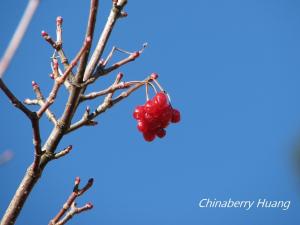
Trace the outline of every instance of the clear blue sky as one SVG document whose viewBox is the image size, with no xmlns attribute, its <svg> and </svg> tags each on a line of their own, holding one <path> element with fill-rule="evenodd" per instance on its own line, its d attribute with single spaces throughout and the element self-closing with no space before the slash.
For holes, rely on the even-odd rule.
<svg viewBox="0 0 300 225">
<path fill-rule="evenodd" d="M 145 102 L 144 90 L 138 91 L 126 101 L 121 103 L 98 118 L 99 123 L 97 127 L 83 129 L 66 137 L 59 148 L 72 144 L 75 150 L 66 157 L 48 165 L 43 176 L 25 205 L 17 224 L 45 224 L 55 215 L 72 189 L 74 177 L 80 176 L 84 182 L 90 177 L 95 177 L 95 184 L 89 192 L 77 201 L 80 206 L 91 200 L 95 206 L 92 211 L 75 217 L 70 224 L 141 225 L 178 225 L 259 224 L 294 225 L 299 224 L 300 196 L 299 174 L 293 165 L 294 147 L 300 135 L 300 2 L 293 0 L 241 0 L 157 1 L 129 1 L 126 10 L 129 14 L 128 18 L 119 21 L 108 44 L 107 53 L 113 45 L 130 50 L 136 50 L 147 40 L 149 47 L 140 58 L 133 63 L 121 69 L 127 80 L 142 79 L 154 70 L 160 74 L 160 81 L 170 94 L 174 105 L 182 111 L 182 123 L 168 127 L 166 138 L 149 143 L 145 142 L 137 131 L 132 112 L 135 106 Z M 43 0 L 18 51 L 4 79 L 20 99 L 34 96 L 31 86 L 32 79 L 39 83 L 45 94 L 51 89 L 52 82 L 49 78 L 51 49 L 40 36 L 40 31 L 45 30 L 55 37 L 55 18 L 60 14 L 64 19 L 64 38 L 66 54 L 71 58 L 75 55 L 83 40 L 89 1 L 53 0 Z M 0 167 L 0 215 L 3 213 L 33 156 L 30 125 L 23 115 L 9 104 L 4 95 L 0 92 L 1 133 L 0 152 L 11 148 L 16 156 L 8 163 Z M 201 198 L 252 200 L 263 198 L 271 200 L 292 200 L 290 209 L 286 211 L 279 209 L 200 209 L 197 204 Z M 0 12 L 1 29 L 0 42 L 0 52 L 3 52 L 25 7 L 26 1 L 2 0 Z M 100 1 L 96 38 L 98 38 L 111 4 L 110 0 Z M 113 75 L 97 82 L 90 90 L 100 90 L 113 81 Z M 45 118 L 42 123 L 43 142 L 51 130 L 51 125 Z M 52 108 L 57 114 L 61 113 L 63 100 L 66 95 L 62 90 L 59 102 Z M 77 117 L 81 116 L 82 108 Z"/>
</svg>

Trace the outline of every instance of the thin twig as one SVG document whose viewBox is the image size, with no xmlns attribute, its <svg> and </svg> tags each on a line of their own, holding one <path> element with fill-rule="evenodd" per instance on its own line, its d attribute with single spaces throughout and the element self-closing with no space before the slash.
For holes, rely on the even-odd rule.
<svg viewBox="0 0 300 225">
<path fill-rule="evenodd" d="M 45 99 L 40 89 L 39 85 L 35 82 L 33 82 L 33 89 L 36 95 L 36 99 L 35 100 L 25 99 L 24 102 L 26 104 L 37 104 L 41 106 L 39 107 L 43 107 L 45 104 Z M 55 125 L 57 124 L 57 120 L 56 117 L 52 111 L 48 108 L 45 112 L 48 119 Z"/>
<path fill-rule="evenodd" d="M 33 142 L 35 155 L 34 160 L 33 166 L 33 170 L 35 173 L 38 169 L 39 163 L 41 156 L 41 143 L 39 125 L 39 121 L 36 113 L 31 111 L 20 101 L 14 95 L 5 84 L 1 78 L 0 79 L 0 87 L 2 90 L 10 100 L 14 106 L 21 110 L 29 119 L 31 122 L 32 127 L 33 131 Z"/>
<path fill-rule="evenodd" d="M 27 107 L 23 105 L 21 101 L 18 100 L 15 96 L 9 89 L 0 77 L 0 87 L 1 89 L 10 100 L 13 105 L 17 108 L 21 110 L 29 119 L 31 119 L 32 113 Z"/>
<path fill-rule="evenodd" d="M 105 62 L 102 64 L 97 66 L 97 68 L 94 74 L 87 80 L 86 80 L 84 84 L 87 85 L 93 83 L 100 77 L 108 74 L 122 66 L 128 63 L 133 61 L 140 56 L 140 55 L 143 51 L 143 48 L 142 50 L 132 53 L 131 52 L 129 56 L 123 59 L 107 68 L 105 68 L 103 67 L 107 64 Z M 110 53 L 106 61 L 108 61 L 111 56 L 109 56 L 113 53 Z M 116 51 L 114 50 L 110 51 L 112 52 Z"/>
<path fill-rule="evenodd" d="M 120 13 L 127 2 L 127 0 L 119 0 L 115 5 L 114 2 L 109 16 L 105 26 L 97 44 L 97 45 L 89 62 L 85 70 L 83 81 L 87 80 L 92 74 L 95 69 L 100 58 L 104 50 L 113 28 L 116 22 L 120 15 Z"/>
<path fill-rule="evenodd" d="M 81 56 L 85 51 L 87 47 L 88 46 L 89 46 L 91 42 L 90 38 L 87 38 L 85 41 L 83 46 L 77 55 L 74 59 L 70 64 L 68 68 L 67 68 L 62 76 L 56 78 L 51 92 L 50 93 L 45 103 L 39 110 L 37 113 L 38 117 L 40 118 L 43 114 L 50 106 L 54 101 L 56 97 L 58 91 L 61 85 L 62 85 L 69 75 L 72 69 L 75 67 Z"/>
<path fill-rule="evenodd" d="M 72 216 L 88 209 L 90 209 L 92 208 L 92 204 L 88 202 L 89 206 L 85 205 L 86 209 L 79 210 L 76 212 L 72 212 L 73 209 L 69 210 L 73 213 L 67 217 L 71 217 L 69 219 L 63 218 L 60 222 L 60 220 L 69 209 L 74 205 L 76 198 L 84 194 L 93 184 L 93 178 L 89 179 L 86 185 L 81 189 L 79 189 L 80 179 L 79 177 L 76 177 L 74 186 L 73 191 L 70 195 L 65 203 L 61 209 L 58 213 L 49 223 L 49 225 L 56 225 L 60 224 L 61 225 L 68 221 Z"/>
<path fill-rule="evenodd" d="M 70 145 L 64 149 L 63 150 L 59 152 L 54 155 L 54 159 L 58 159 L 68 154 L 72 149 L 72 145 Z"/>
<path fill-rule="evenodd" d="M 69 221 L 69 220 L 73 218 L 74 215 L 79 214 L 85 211 L 89 210 L 93 208 L 93 205 L 91 203 L 87 203 L 82 207 L 78 208 L 77 206 L 76 208 L 76 203 L 74 202 L 71 207 L 70 211 L 66 214 L 64 218 L 54 225 L 63 225 Z"/>
<path fill-rule="evenodd" d="M 39 0 L 29 0 L 26 8 L 22 17 L 8 46 L 0 62 L 0 78 L 2 78 L 12 59 L 22 39 L 35 12 L 40 2 Z"/>
<path fill-rule="evenodd" d="M 96 18 L 97 14 L 99 0 L 91 0 L 90 7 L 89 18 L 88 20 L 86 33 L 85 38 L 90 37 L 92 41 L 93 40 L 94 34 L 94 30 L 96 22 Z M 90 45 L 82 56 L 80 60 L 80 63 L 78 67 L 77 76 L 76 74 L 77 78 L 76 79 L 77 83 L 81 83 L 87 63 L 90 51 Z"/>
<path fill-rule="evenodd" d="M 87 116 L 86 112 L 83 117 L 81 119 L 70 126 L 66 133 L 69 133 L 83 126 L 89 125 L 90 121 L 96 122 L 92 119 L 94 119 L 98 116 L 103 113 L 109 108 L 110 108 L 122 100 L 126 98 L 135 91 L 147 83 L 152 81 L 152 77 L 148 77 L 144 80 L 139 82 L 137 81 L 134 82 L 135 85 L 131 87 L 131 88 L 125 91 L 124 91 L 114 99 L 112 99 L 114 92 L 112 92 L 108 93 L 104 100 L 93 112 L 88 114 Z"/>
<path fill-rule="evenodd" d="M 87 100 L 91 100 L 101 96 L 103 96 L 109 93 L 114 93 L 116 90 L 129 88 L 131 86 L 136 83 L 134 82 L 123 82 L 115 83 L 115 81 L 112 85 L 105 89 L 97 92 L 92 92 L 88 94 L 84 95 L 81 96 L 80 101 L 82 102 Z M 116 76 L 120 76 L 120 72 L 119 74 Z"/>
</svg>

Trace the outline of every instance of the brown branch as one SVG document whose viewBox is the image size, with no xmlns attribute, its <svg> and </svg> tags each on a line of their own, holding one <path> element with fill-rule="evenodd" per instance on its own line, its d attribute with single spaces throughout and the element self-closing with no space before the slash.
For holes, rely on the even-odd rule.
<svg viewBox="0 0 300 225">
<path fill-rule="evenodd" d="M 39 85 L 35 82 L 33 80 L 33 89 L 36 95 L 36 99 L 33 100 L 29 99 L 25 99 L 24 102 L 25 104 L 32 105 L 40 105 L 38 106 L 43 107 L 45 103 L 45 99 L 40 89 Z M 45 112 L 48 119 L 55 125 L 57 124 L 57 120 L 56 117 L 52 111 L 48 108 Z"/>
<path fill-rule="evenodd" d="M 54 159 L 58 159 L 68 154 L 72 149 L 72 145 L 69 145 L 69 146 L 65 148 L 65 149 L 59 152 L 54 155 Z"/>
<path fill-rule="evenodd" d="M 50 38 L 46 40 L 56 49 L 62 63 L 64 65 L 65 71 L 61 76 L 57 76 L 49 96 L 45 101 L 45 104 L 41 107 L 37 113 L 33 113 L 34 122 L 32 125 L 36 133 L 34 133 L 36 154 L 37 160 L 30 166 L 4 215 L 0 225 L 13 225 L 27 198 L 40 176 L 48 162 L 54 158 L 63 155 L 69 151 L 68 148 L 60 152 L 55 154 L 56 148 L 63 137 L 67 132 L 77 108 L 80 98 L 84 93 L 86 86 L 82 85 L 80 80 L 72 80 L 73 76 L 72 69 L 78 60 L 82 60 L 83 81 L 91 77 L 103 52 L 115 23 L 118 18 L 126 15 L 122 10 L 127 1 L 125 0 L 119 0 L 114 3 L 107 21 L 94 52 L 87 66 L 84 63 L 84 56 L 88 59 L 88 52 L 90 45 L 86 48 L 76 61 L 74 61 L 69 64 L 67 59 L 61 46 Z M 67 79 L 71 79 L 69 84 L 71 84 L 69 96 L 63 114 L 57 122 L 48 138 L 43 146 L 42 156 L 38 150 L 40 150 L 40 141 L 36 141 L 39 139 L 38 120 L 54 101 L 59 88 L 62 83 L 66 82 Z M 89 109 L 86 110 L 87 120 L 91 125 L 97 123 L 90 118 L 100 114 L 112 106 L 126 97 L 149 81 L 149 78 L 144 81 L 135 84 L 114 99 L 112 98 L 115 91 L 108 91 L 107 95 L 103 103 L 94 112 L 90 114 Z M 74 203 L 76 197 L 84 193 L 91 185 L 92 182 L 91 180 L 87 186 L 80 190 L 78 189 L 79 181 L 73 192 L 78 192 L 74 199 L 70 196 L 65 206 L 55 218 L 54 222 L 63 224 L 78 212 L 84 211 L 85 207 L 79 208 L 73 214 L 71 207 Z M 93 33 L 98 1 L 91 0 L 91 13 L 90 13 L 86 37 L 86 40 L 91 39 Z M 57 42 L 62 42 L 61 32 L 61 26 L 57 34 Z M 127 61 L 120 61 L 118 66 L 127 64 L 132 58 L 128 57 Z M 27 112 L 25 106 L 17 104 L 23 112 Z M 78 67 L 77 77 L 80 77 L 82 73 Z M 39 165 L 37 170 L 34 169 L 35 165 Z M 117 65 L 112 65 L 112 68 L 117 68 Z M 28 110 L 30 116 L 32 112 Z M 57 90 L 55 86 L 58 85 Z M 89 31 L 91 35 L 88 35 Z M 92 6 L 94 7 L 92 11 Z M 86 207 L 91 207 L 91 205 Z"/>
<path fill-rule="evenodd" d="M 36 113 L 31 111 L 19 101 L 11 91 L 10 91 L 1 78 L 0 79 L 0 88 L 6 95 L 10 100 L 14 106 L 18 108 L 30 119 L 33 131 L 34 158 L 33 164 L 29 167 L 21 183 L 5 213 L 2 219 L 0 224 L 3 225 L 13 224 L 18 216 L 29 193 L 39 178 L 41 172 L 41 168 L 39 166 L 40 160 L 42 155 L 41 146 L 41 142 L 39 126 L 39 120 Z"/>
<path fill-rule="evenodd" d="M 111 10 L 110 14 L 103 30 L 96 47 L 88 64 L 85 70 L 84 76 L 83 79 L 84 81 L 88 79 L 92 74 L 96 67 L 98 62 L 102 55 L 113 28 L 116 22 L 120 15 L 120 13 L 127 2 L 127 0 L 119 0 L 116 5 L 114 2 Z"/>
<path fill-rule="evenodd" d="M 33 132 L 33 143 L 35 151 L 34 158 L 33 167 L 33 171 L 36 173 L 38 173 L 40 160 L 42 155 L 41 144 L 40 132 L 39 125 L 39 120 L 36 113 L 32 114 L 34 115 L 33 119 L 31 120 Z"/>
<path fill-rule="evenodd" d="M 0 78 L 2 78 L 12 59 L 22 39 L 35 12 L 40 2 L 39 0 L 29 0 L 27 6 L 21 19 L 7 48 L 0 62 Z"/>
<path fill-rule="evenodd" d="M 88 85 L 95 82 L 100 76 L 102 76 L 106 75 L 124 65 L 128 63 L 133 61 L 140 56 L 141 52 L 142 54 L 144 50 L 147 45 L 147 43 L 144 43 L 143 47 L 141 50 L 134 52 L 133 53 L 122 50 L 118 48 L 114 47 L 109 54 L 106 60 L 102 63 L 99 62 L 95 72 L 93 74 L 89 79 L 85 81 L 85 85 Z M 123 59 L 118 62 L 107 68 L 105 68 L 108 62 L 111 58 L 113 54 L 116 50 L 129 54 L 129 56 L 128 57 Z"/>
<path fill-rule="evenodd" d="M 98 0 L 91 0 L 90 7 L 89 17 L 87 27 L 85 38 L 90 37 L 92 41 L 93 40 L 94 34 L 94 30 L 96 22 L 96 19 L 98 7 Z M 87 63 L 90 51 L 90 45 L 82 56 L 78 68 L 77 77 L 76 79 L 77 83 L 81 83 L 83 78 L 84 73 Z"/>
<path fill-rule="evenodd" d="M 81 102 L 88 100 L 91 100 L 101 96 L 103 96 L 109 93 L 114 93 L 116 90 L 129 88 L 129 87 L 133 85 L 135 83 L 129 82 L 114 82 L 112 85 L 105 89 L 97 92 L 92 92 L 88 94 L 84 95 L 81 96 L 80 101 Z M 118 79 L 118 76 L 124 76 L 120 73 L 119 72 L 116 79 Z"/>
<path fill-rule="evenodd" d="M 45 103 L 39 110 L 37 113 L 38 117 L 40 118 L 43 114 L 53 103 L 56 97 L 58 91 L 60 87 L 65 81 L 69 75 L 72 69 L 75 67 L 81 56 L 85 51 L 88 46 L 90 45 L 91 41 L 90 37 L 89 39 L 88 37 L 85 41 L 83 46 L 72 62 L 70 64 L 62 76 L 56 78 L 52 89 Z"/>
<path fill-rule="evenodd" d="M 85 211 L 89 210 L 93 208 L 93 205 L 91 203 L 87 203 L 82 207 L 78 208 L 77 209 L 76 204 L 75 201 L 72 205 L 70 210 L 65 216 L 62 220 L 55 224 L 58 225 L 62 225 L 66 223 L 71 219 L 72 219 L 74 215 L 79 214 Z"/>
<path fill-rule="evenodd" d="M 56 23 L 57 28 L 56 31 L 56 44 L 59 46 L 63 45 L 62 44 L 62 24 L 63 20 L 61 16 L 59 16 L 58 18 L 57 16 Z"/>
<path fill-rule="evenodd" d="M 93 184 L 93 178 L 89 179 L 86 185 L 81 189 L 79 189 L 80 179 L 79 177 L 76 177 L 74 186 L 73 191 L 70 195 L 65 203 L 61 209 L 58 213 L 49 223 L 49 225 L 58 225 L 65 224 L 68 220 L 72 218 L 72 216 L 79 213 L 92 208 L 92 204 L 90 203 L 89 203 L 85 206 L 82 208 L 76 208 L 76 210 L 73 209 L 75 209 L 75 205 L 74 205 L 76 198 L 84 194 Z M 61 220 L 60 220 L 64 215 L 72 206 L 73 205 L 74 206 L 65 217 Z"/>
<path fill-rule="evenodd" d="M 118 96 L 114 99 L 112 99 L 114 92 L 112 92 L 108 93 L 104 100 L 92 113 L 88 113 L 86 112 L 82 118 L 78 121 L 70 126 L 71 127 L 67 130 L 67 134 L 82 127 L 83 126 L 90 125 L 91 122 L 95 123 L 94 119 L 101 114 L 105 112 L 105 111 L 113 106 L 130 95 L 135 91 L 147 83 L 152 81 L 152 77 L 150 76 L 145 79 L 145 80 L 141 81 L 129 82 L 127 83 L 134 84 L 131 88 L 126 91 L 124 91 Z M 116 85 L 120 80 L 118 82 L 117 79 L 113 85 Z"/>
<path fill-rule="evenodd" d="M 14 106 L 19 109 L 20 109 L 30 120 L 32 116 L 32 112 L 18 100 L 15 96 L 9 89 L 0 77 L 0 87 L 1 89 L 9 99 L 13 105 Z"/>
<path fill-rule="evenodd" d="M 54 40 L 52 38 L 46 31 L 42 31 L 41 34 L 42 36 L 45 40 L 47 42 L 55 49 L 58 50 L 59 47 L 58 46 Z"/>
</svg>

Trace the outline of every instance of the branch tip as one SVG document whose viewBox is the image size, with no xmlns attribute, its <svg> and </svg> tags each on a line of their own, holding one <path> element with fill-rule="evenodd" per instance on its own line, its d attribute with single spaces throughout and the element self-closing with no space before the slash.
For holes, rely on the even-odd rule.
<svg viewBox="0 0 300 225">
<path fill-rule="evenodd" d="M 128 15 L 128 13 L 124 11 L 123 10 L 120 14 L 120 16 L 121 18 L 129 16 Z"/>
<path fill-rule="evenodd" d="M 79 185 L 81 180 L 80 181 L 80 177 L 76 177 L 75 180 L 75 186 L 78 186 Z"/>
<path fill-rule="evenodd" d="M 32 81 L 32 87 L 35 88 L 39 87 L 37 83 L 34 81 Z"/>
<path fill-rule="evenodd" d="M 62 25 L 63 22 L 63 18 L 60 16 L 59 15 L 56 19 L 57 26 Z"/>
<path fill-rule="evenodd" d="M 122 72 L 119 72 L 117 76 L 117 80 L 121 80 L 123 77 L 124 76 Z"/>
<path fill-rule="evenodd" d="M 49 36 L 47 32 L 43 30 L 41 32 L 42 37 L 47 38 L 45 37 Z"/>
<path fill-rule="evenodd" d="M 158 74 L 156 73 L 152 73 L 150 76 L 151 79 L 154 80 L 158 78 Z"/>
<path fill-rule="evenodd" d="M 93 204 L 91 202 L 87 202 L 89 203 L 86 203 L 85 207 L 88 209 L 92 209 L 93 208 Z"/>
</svg>

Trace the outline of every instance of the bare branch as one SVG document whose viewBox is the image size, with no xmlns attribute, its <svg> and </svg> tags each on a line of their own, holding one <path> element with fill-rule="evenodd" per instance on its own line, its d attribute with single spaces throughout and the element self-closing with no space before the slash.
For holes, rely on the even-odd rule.
<svg viewBox="0 0 300 225">
<path fill-rule="evenodd" d="M 70 210 L 62 220 L 55 224 L 58 225 L 62 225 L 66 223 L 71 219 L 72 219 L 74 215 L 79 214 L 85 211 L 89 210 L 93 208 L 93 205 L 91 203 L 87 203 L 82 207 L 78 208 L 77 209 L 76 204 L 75 201 L 72 205 Z"/>
<path fill-rule="evenodd" d="M 90 37 L 92 41 L 93 40 L 94 34 L 94 30 L 96 22 L 97 11 L 98 7 L 98 0 L 91 0 L 90 7 L 89 17 L 87 27 L 85 38 Z M 77 78 L 77 82 L 81 84 L 82 80 L 87 63 L 90 51 L 90 45 L 87 49 L 85 53 L 82 55 L 79 66 L 78 65 Z"/>
<path fill-rule="evenodd" d="M 70 126 L 71 127 L 67 130 L 67 134 L 83 126 L 90 125 L 91 121 L 96 122 L 92 119 L 94 119 L 98 116 L 103 113 L 109 108 L 110 108 L 122 100 L 126 98 L 135 91 L 141 87 L 149 82 L 150 82 L 154 79 L 150 76 L 145 79 L 146 80 L 140 81 L 126 82 L 131 85 L 129 86 L 133 85 L 131 88 L 126 91 L 124 91 L 118 96 L 114 99 L 112 99 L 114 92 L 109 92 L 102 103 L 91 113 L 85 113 L 83 117 L 78 121 Z M 116 84 L 121 81 L 117 79 L 116 80 L 113 85 L 117 85 Z"/>
<path fill-rule="evenodd" d="M 54 159 L 58 159 L 68 154 L 72 149 L 72 145 L 69 145 L 69 146 L 65 148 L 65 149 L 59 152 L 54 155 Z"/>
<path fill-rule="evenodd" d="M 14 106 L 19 109 L 20 109 L 30 120 L 32 116 L 32 112 L 18 100 L 15 96 L 9 89 L 1 78 L 0 79 L 0 87 L 1 89 L 9 99 Z"/>
<path fill-rule="evenodd" d="M 75 202 L 76 198 L 84 194 L 93 184 L 93 178 L 89 179 L 86 185 L 81 189 L 79 189 L 80 179 L 79 177 L 76 177 L 74 186 L 73 191 L 70 195 L 65 203 L 61 209 L 55 217 L 50 221 L 49 225 L 60 225 L 65 224 L 68 220 L 72 218 L 72 216 L 79 213 L 87 210 L 92 208 L 93 207 L 91 203 L 87 203 L 84 207 L 80 208 L 76 208 L 76 206 Z M 70 210 L 68 214 L 61 220 L 60 220 L 63 216 L 70 208 Z"/>
<path fill-rule="evenodd" d="M 113 28 L 116 22 L 120 15 L 120 13 L 127 2 L 127 0 L 119 0 L 116 5 L 114 2 L 109 16 L 103 31 L 100 37 L 96 47 L 90 60 L 85 70 L 83 81 L 87 80 L 92 74 L 96 67 L 99 60 L 100 59 L 110 35 Z"/>
<path fill-rule="evenodd" d="M 81 56 L 85 51 L 87 47 L 88 46 L 89 46 L 91 42 L 90 38 L 87 38 L 85 41 L 83 46 L 77 55 L 67 68 L 62 76 L 56 78 L 51 92 L 50 93 L 45 103 L 40 109 L 37 113 L 38 117 L 40 118 L 42 115 L 50 106 L 54 101 L 56 97 L 58 91 L 60 87 L 65 81 L 69 75 L 72 69 L 75 67 Z"/>
<path fill-rule="evenodd" d="M 22 17 L 8 46 L 0 62 L 0 78 L 2 78 L 12 59 L 21 41 L 34 14 L 40 2 L 39 0 L 29 0 L 26 8 Z"/>
<path fill-rule="evenodd" d="M 33 119 L 31 120 L 33 132 L 33 143 L 35 152 L 34 157 L 33 167 L 33 171 L 37 173 L 39 169 L 39 165 L 42 154 L 41 145 L 40 131 L 39 126 L 39 120 L 36 113 L 32 114 L 34 115 Z"/>
<path fill-rule="evenodd" d="M 44 39 L 55 49 L 58 50 L 59 48 L 59 47 L 49 34 L 45 31 L 42 31 L 41 34 Z"/>
<path fill-rule="evenodd" d="M 9 224 L 14 224 L 15 221 L 27 197 L 28 192 L 30 191 L 37 180 L 38 180 L 40 171 L 39 163 L 42 155 L 41 146 L 41 142 L 39 126 L 39 121 L 38 117 L 36 113 L 31 111 L 19 101 L 11 91 L 10 91 L 1 78 L 0 79 L 0 87 L 2 90 L 11 101 L 14 106 L 18 108 L 30 119 L 32 127 L 33 133 L 34 156 L 34 160 L 32 166 L 30 166 L 23 180 L 16 193 L 20 193 L 14 196 L 3 217 L 0 225 Z"/>
<path fill-rule="evenodd" d="M 25 99 L 24 102 L 26 104 L 37 104 L 41 106 L 39 107 L 43 107 L 45 104 L 45 99 L 40 89 L 39 85 L 35 82 L 33 80 L 33 89 L 36 95 L 37 100 L 36 98 L 35 100 Z M 45 112 L 48 119 L 55 125 L 57 124 L 57 120 L 56 117 L 52 111 L 48 108 Z"/>
<path fill-rule="evenodd" d="M 144 50 L 147 45 L 147 43 L 144 43 L 142 49 L 138 51 L 134 52 L 130 52 L 123 50 L 119 48 L 113 47 L 113 48 L 106 59 L 102 62 L 103 61 L 99 61 L 98 65 L 95 72 L 89 79 L 84 82 L 85 87 L 86 86 L 90 84 L 95 82 L 100 76 L 104 76 L 126 64 L 133 61 L 140 56 L 141 52 L 142 54 Z M 112 58 L 113 54 L 116 51 L 120 51 L 130 55 L 127 58 L 123 59 L 118 62 L 107 68 L 105 68 L 105 67 L 110 59 Z"/>
<path fill-rule="evenodd" d="M 109 93 L 114 93 L 116 90 L 129 88 L 130 86 L 134 84 L 135 83 L 129 82 L 114 82 L 112 85 L 105 89 L 97 92 L 92 92 L 88 94 L 84 95 L 82 95 L 80 100 L 81 102 L 87 100 L 91 100 L 101 96 L 103 96 Z M 119 72 L 116 79 L 118 79 L 118 76 L 124 76 L 120 73 Z"/>
</svg>

